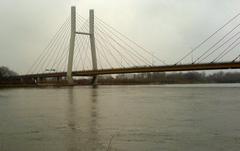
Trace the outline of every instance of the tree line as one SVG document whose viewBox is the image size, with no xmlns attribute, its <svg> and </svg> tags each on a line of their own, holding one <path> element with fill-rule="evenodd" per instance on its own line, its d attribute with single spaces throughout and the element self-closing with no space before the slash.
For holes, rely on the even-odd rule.
<svg viewBox="0 0 240 151">
<path fill-rule="evenodd" d="M 100 84 L 132 84 L 138 84 L 136 83 L 142 84 L 140 83 L 146 84 L 150 83 L 161 84 L 166 84 L 197 83 L 240 83 L 240 72 L 216 72 L 209 74 L 204 73 L 206 72 L 179 72 L 175 73 L 149 73 L 129 74 L 122 74 L 114 76 L 99 76 L 98 80 Z M 0 68 L 0 80 L 2 79 L 3 80 L 8 77 L 18 75 L 15 71 L 10 70 L 8 67 L 2 66 Z"/>
<path fill-rule="evenodd" d="M 1 66 L 0 69 L 0 79 L 5 78 L 10 76 L 14 76 L 18 74 L 17 73 L 11 70 L 7 67 L 3 66 Z"/>
<path fill-rule="evenodd" d="M 177 73 L 152 73 L 132 74 L 126 74 L 118 75 L 115 77 L 110 76 L 104 77 L 100 77 L 99 80 L 102 83 L 116 83 L 120 84 L 123 83 L 141 83 L 145 84 L 149 83 L 164 84 L 170 84 L 199 83 L 240 83 L 240 72 L 219 72 L 208 74 L 204 72 L 179 72 Z"/>
</svg>

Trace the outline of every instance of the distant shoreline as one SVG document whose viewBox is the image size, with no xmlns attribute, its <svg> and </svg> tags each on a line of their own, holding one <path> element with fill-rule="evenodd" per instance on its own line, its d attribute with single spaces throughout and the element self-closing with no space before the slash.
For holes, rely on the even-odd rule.
<svg viewBox="0 0 240 151">
<path fill-rule="evenodd" d="M 97 81 L 98 85 L 150 85 L 183 84 L 227 84 L 240 83 L 240 72 L 220 72 L 211 74 L 207 74 L 203 72 L 189 72 L 185 73 L 179 72 L 181 73 L 153 73 L 131 74 L 122 74 L 114 76 L 99 76 Z M 66 79 L 64 78 L 59 79 L 55 78 L 42 79 L 38 81 L 36 80 L 28 79 L 24 81 L 7 79 L 0 78 L 0 88 L 25 87 L 56 87 L 73 86 L 77 85 L 78 86 L 90 86 L 92 82 L 92 78 L 90 76 L 89 78 L 75 79 L 73 85 L 69 85 Z"/>
</svg>

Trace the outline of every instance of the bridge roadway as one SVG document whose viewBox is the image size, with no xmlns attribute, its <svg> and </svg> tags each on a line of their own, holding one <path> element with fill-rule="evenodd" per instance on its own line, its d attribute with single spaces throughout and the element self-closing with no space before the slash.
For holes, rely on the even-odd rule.
<svg viewBox="0 0 240 151">
<path fill-rule="evenodd" d="M 136 67 L 120 68 L 108 69 L 92 70 L 80 71 L 76 71 L 72 72 L 73 76 L 90 76 L 99 75 L 116 74 L 133 73 L 137 73 L 156 72 L 169 72 L 184 71 L 188 71 L 207 70 L 212 70 L 231 69 L 240 69 L 240 62 L 223 62 L 221 63 L 213 63 L 193 64 L 188 64 L 176 65 L 156 66 L 148 66 Z M 21 75 L 17 77 L 19 78 L 39 78 L 58 77 L 64 77 L 66 76 L 66 72 L 57 72 L 55 73 L 47 73 L 35 74 Z"/>
</svg>

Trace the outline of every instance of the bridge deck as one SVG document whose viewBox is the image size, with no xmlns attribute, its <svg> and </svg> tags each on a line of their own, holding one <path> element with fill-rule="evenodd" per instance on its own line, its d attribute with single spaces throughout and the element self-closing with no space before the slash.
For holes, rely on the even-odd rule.
<svg viewBox="0 0 240 151">
<path fill-rule="evenodd" d="M 137 73 L 156 72 L 168 72 L 183 71 L 187 71 L 206 70 L 211 70 L 230 69 L 240 69 L 240 62 L 227 62 L 223 63 L 218 63 L 194 64 L 190 64 L 176 65 L 156 66 L 133 67 L 125 68 L 106 69 L 98 70 L 77 71 L 75 71 L 73 72 L 73 76 L 90 76 L 99 75 L 114 74 L 133 73 Z M 66 72 L 57 72 L 55 73 L 48 73 L 36 74 L 22 75 L 19 77 L 28 78 L 36 78 L 38 77 L 42 78 L 53 77 L 64 77 L 66 76 Z"/>
</svg>

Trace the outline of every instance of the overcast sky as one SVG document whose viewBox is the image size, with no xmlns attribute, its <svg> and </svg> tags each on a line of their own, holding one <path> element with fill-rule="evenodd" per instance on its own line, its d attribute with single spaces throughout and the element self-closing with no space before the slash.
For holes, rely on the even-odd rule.
<svg viewBox="0 0 240 151">
<path fill-rule="evenodd" d="M 240 0 L 74 0 L 2 0 L 0 2 L 0 66 L 7 66 L 18 72 L 23 73 L 28 69 L 44 48 L 62 23 L 64 22 L 69 15 L 71 5 L 76 5 L 78 13 L 85 17 L 88 17 L 88 9 L 95 8 L 95 14 L 106 22 L 146 48 L 154 52 L 159 57 L 167 62 L 172 63 L 196 45 L 222 25 L 229 19 L 240 12 Z"/>
</svg>

